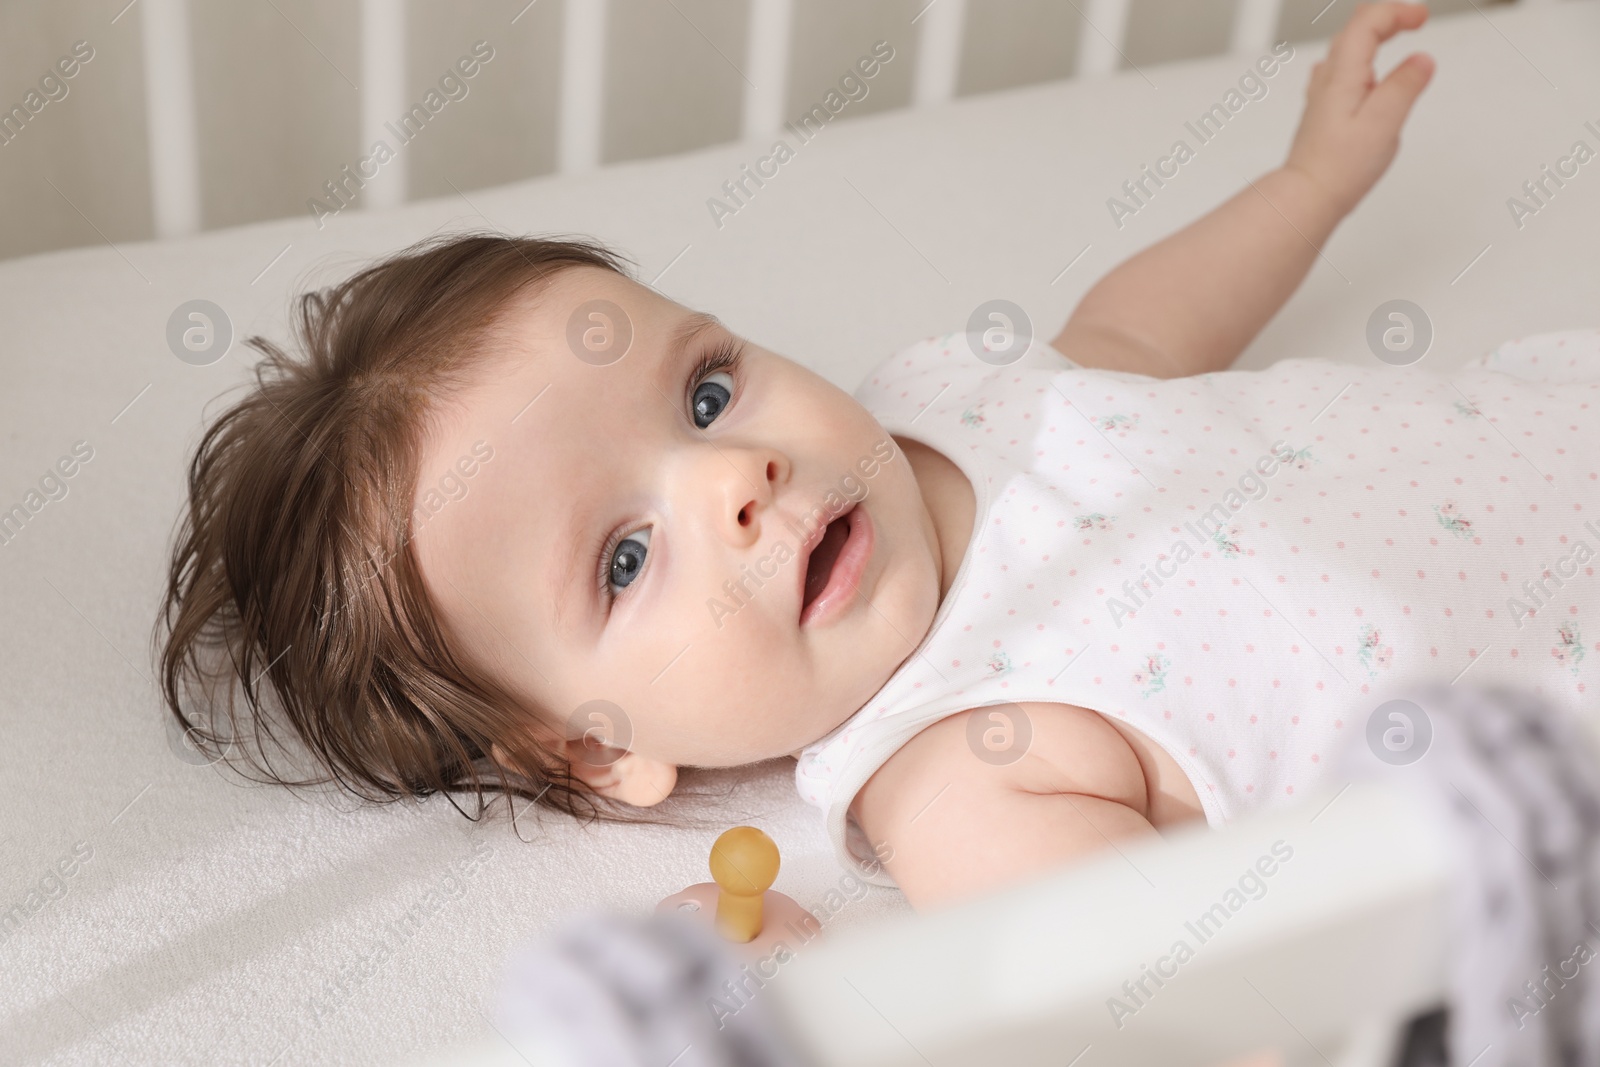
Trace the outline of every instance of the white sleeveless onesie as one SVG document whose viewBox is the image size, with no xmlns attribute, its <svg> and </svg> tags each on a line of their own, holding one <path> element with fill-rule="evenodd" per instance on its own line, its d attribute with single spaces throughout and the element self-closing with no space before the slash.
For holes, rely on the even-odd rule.
<svg viewBox="0 0 1600 1067">
<path fill-rule="evenodd" d="M 846 811 L 859 788 L 890 755 L 931 722 L 969 708 L 1029 701 L 1073 703 L 1127 723 L 1167 750 L 1191 780 L 1213 828 L 1258 805 L 1286 801 L 1324 784 L 1337 745 L 1366 731 L 1373 710 L 1420 680 L 1527 685 L 1594 724 L 1600 713 L 1600 583 L 1594 558 L 1600 541 L 1600 331 L 1586 329 L 1511 341 L 1449 376 L 1414 367 L 1290 359 L 1262 371 L 1229 371 L 1173 380 L 1081 367 L 1037 340 L 1018 362 L 996 368 L 975 357 L 963 332 L 918 341 L 880 363 L 854 395 L 891 434 L 925 443 L 957 464 L 976 490 L 975 528 L 961 566 L 922 643 L 864 708 L 800 753 L 795 778 L 801 797 L 820 808 L 841 863 L 873 869 L 871 845 Z M 880 866 L 870 881 L 894 885 Z"/>
</svg>

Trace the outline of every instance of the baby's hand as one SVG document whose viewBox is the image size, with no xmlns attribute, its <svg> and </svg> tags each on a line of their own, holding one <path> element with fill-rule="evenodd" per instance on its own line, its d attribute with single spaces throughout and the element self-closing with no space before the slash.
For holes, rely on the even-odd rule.
<svg viewBox="0 0 1600 1067">
<path fill-rule="evenodd" d="M 1306 174 L 1331 197 L 1342 215 L 1352 209 L 1386 170 L 1398 148 L 1400 130 L 1412 106 L 1430 79 L 1435 63 L 1426 53 L 1413 53 L 1377 84 L 1372 62 L 1379 44 L 1403 29 L 1417 29 L 1429 16 L 1424 4 L 1388 2 L 1358 5 L 1345 28 L 1332 40 L 1327 58 L 1314 66 L 1308 87 L 1306 108 L 1292 145 L 1286 167 Z"/>
</svg>

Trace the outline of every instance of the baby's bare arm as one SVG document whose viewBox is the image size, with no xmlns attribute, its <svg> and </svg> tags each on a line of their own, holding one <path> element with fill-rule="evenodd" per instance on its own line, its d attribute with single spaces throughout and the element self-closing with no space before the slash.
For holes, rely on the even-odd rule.
<svg viewBox="0 0 1600 1067">
<path fill-rule="evenodd" d="M 1100 797 L 1062 793 L 1042 794 L 970 779 L 952 783 L 948 793 L 911 821 L 882 836 L 897 846 L 884 865 L 915 910 L 923 911 L 1003 888 L 1039 875 L 1124 840 L 1158 835 L 1145 817 L 1127 805 Z"/>
<path fill-rule="evenodd" d="M 1256 179 L 1254 184 L 1196 222 L 1121 264 L 1087 293 L 1053 345 L 1080 365 L 1136 372 L 1162 378 L 1182 377 L 1227 368 L 1298 286 L 1339 218 L 1327 198 L 1303 175 L 1286 166 Z"/>
<path fill-rule="evenodd" d="M 1137 756 L 1113 726 L 1091 711 L 1066 705 L 1028 703 L 1020 706 L 1031 724 L 1029 740 L 1017 759 L 999 764 L 976 756 L 968 719 L 990 709 L 979 709 L 946 717 L 918 733 L 880 768 L 859 793 L 852 811 L 875 846 L 887 845 L 884 864 L 915 909 L 925 910 L 1012 884 L 1123 841 L 1157 833 L 1144 812 L 1151 810 L 1148 787 Z"/>
<path fill-rule="evenodd" d="M 1398 148 L 1399 129 L 1432 73 L 1432 60 L 1418 52 L 1377 83 L 1372 62 L 1379 44 L 1401 30 L 1418 28 L 1428 15 L 1422 4 L 1386 3 L 1360 6 L 1331 44 L 1328 57 L 1313 68 L 1304 113 L 1286 164 L 1267 174 L 1206 216 L 1121 264 L 1085 295 L 1052 345 L 1080 364 L 1171 378 L 1226 369 L 1297 288 L 1337 223 L 1356 205 L 1386 169 Z"/>
</svg>

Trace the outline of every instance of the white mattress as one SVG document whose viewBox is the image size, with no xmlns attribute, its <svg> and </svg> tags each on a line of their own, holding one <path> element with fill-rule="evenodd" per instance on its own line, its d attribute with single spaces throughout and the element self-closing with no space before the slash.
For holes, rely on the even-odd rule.
<svg viewBox="0 0 1600 1067">
<path fill-rule="evenodd" d="M 662 291 L 852 388 L 870 361 L 919 337 L 960 327 L 977 303 L 1000 295 L 1023 304 L 1047 338 L 1061 326 L 1079 295 L 1110 266 L 1216 204 L 1284 157 L 1318 46 L 1301 47 L 1262 100 L 1251 103 L 1120 231 L 1104 202 L 1226 91 L 1253 57 L 1225 58 L 962 100 L 944 108 L 869 117 L 828 128 L 718 230 L 704 202 L 767 146 L 741 145 L 616 168 L 582 179 L 540 179 L 377 213 L 344 213 L 319 232 L 308 216 L 172 242 L 91 248 L 1 263 L 0 511 L 18 502 L 77 440 L 89 441 L 95 456 L 0 554 L 1 772 L 9 788 L 1 831 L 0 909 L 26 903 L 79 841 L 93 853 L 0 947 L 0 1059 L 44 1063 L 391 1063 L 438 1045 L 492 1036 L 483 1014 L 507 949 L 584 906 L 640 910 L 706 874 L 706 852 L 718 829 L 746 821 L 766 828 L 784 852 L 777 888 L 813 906 L 839 878 L 818 818 L 794 796 L 789 761 L 709 776 L 734 787 L 715 828 L 693 831 L 524 823 L 525 844 L 503 822 L 475 828 L 446 801 L 376 808 L 304 800 L 272 787 L 243 787 L 175 758 L 167 745 L 148 644 L 185 463 L 212 399 L 247 378 L 249 349 L 204 368 L 182 364 L 165 347 L 166 318 L 179 303 L 203 296 L 228 310 L 237 333 L 284 338 L 289 294 L 445 227 L 488 224 L 524 232 L 591 232 L 635 257 Z M 1328 245 L 1304 287 L 1242 358 L 1248 368 L 1296 355 L 1365 361 L 1364 322 L 1378 303 L 1403 296 L 1425 307 L 1437 330 L 1430 363 L 1457 365 L 1506 337 L 1600 322 L 1600 162 L 1590 163 L 1518 230 L 1505 201 L 1580 139 L 1600 148 L 1600 114 L 1599 3 L 1572 2 L 1440 19 L 1418 38 L 1440 61 L 1392 171 Z M 905 907 L 896 891 L 876 888 L 829 923 L 844 930 Z M 430 898 L 440 905 L 404 940 L 388 925 Z M 457 884 L 445 876 L 486 842 L 493 851 Z M 376 967 L 362 963 L 385 942 L 393 954 Z"/>
</svg>

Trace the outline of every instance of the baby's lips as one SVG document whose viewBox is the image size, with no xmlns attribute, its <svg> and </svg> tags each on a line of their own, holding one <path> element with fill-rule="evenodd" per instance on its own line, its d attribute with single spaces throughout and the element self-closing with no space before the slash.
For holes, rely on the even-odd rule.
<svg viewBox="0 0 1600 1067">
<path fill-rule="evenodd" d="M 819 523 L 796 547 L 794 563 L 798 572 L 797 584 L 797 600 L 796 617 L 803 613 L 805 604 L 805 585 L 811 556 L 825 535 L 828 523 Z M 803 521 L 787 517 L 785 521 L 787 529 L 805 528 Z"/>
</svg>

